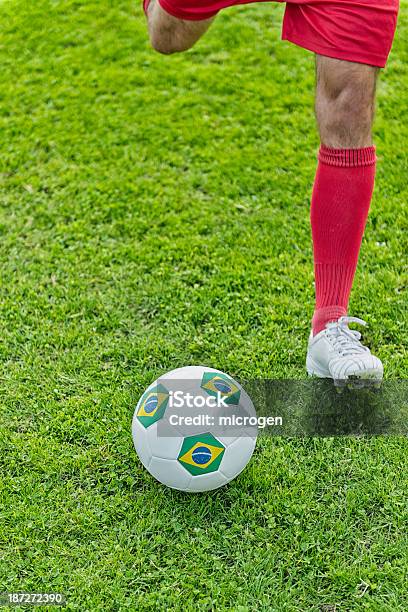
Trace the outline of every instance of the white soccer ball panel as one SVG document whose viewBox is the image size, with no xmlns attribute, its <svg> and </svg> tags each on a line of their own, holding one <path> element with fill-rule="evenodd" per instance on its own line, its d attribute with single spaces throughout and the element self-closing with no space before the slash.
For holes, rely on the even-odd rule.
<svg viewBox="0 0 408 612">
<path fill-rule="evenodd" d="M 177 459 L 179 453 L 184 439 L 180 436 L 168 437 L 158 435 L 158 421 L 147 429 L 147 433 L 148 443 L 152 456 L 167 459 Z"/>
<path fill-rule="evenodd" d="M 207 474 L 193 476 L 188 488 L 189 491 L 196 492 L 200 492 L 209 491 L 220 487 L 228 483 L 229 479 L 223 474 L 219 471 L 218 471 Z"/>
<path fill-rule="evenodd" d="M 175 369 L 161 376 L 158 380 L 174 379 L 177 380 L 201 380 L 202 375 L 204 371 L 207 372 L 223 373 L 217 369 L 209 368 L 202 366 L 186 366 L 179 368 Z"/>
<path fill-rule="evenodd" d="M 236 435 L 232 437 L 230 436 L 221 436 L 217 434 L 214 436 L 218 439 L 217 440 L 221 442 L 225 447 L 226 448 L 232 444 L 238 439 L 239 439 L 239 436 Z"/>
<path fill-rule="evenodd" d="M 132 436 L 135 449 L 143 465 L 147 468 L 149 464 L 152 454 L 149 445 L 146 430 L 140 423 L 136 416 L 136 412 L 132 422 Z"/>
<path fill-rule="evenodd" d="M 236 477 L 247 465 L 254 451 L 256 443 L 256 439 L 248 437 L 244 437 L 238 439 L 232 444 L 226 448 L 220 467 L 220 471 L 230 480 Z"/>
<path fill-rule="evenodd" d="M 164 459 L 153 456 L 147 469 L 157 480 L 163 484 L 173 488 L 185 491 L 190 490 L 189 485 L 192 476 L 181 466 L 177 460 Z"/>
<path fill-rule="evenodd" d="M 244 389 L 241 386 L 240 404 L 247 412 L 249 416 L 257 417 L 256 416 L 256 411 L 253 403 L 251 399 Z"/>
</svg>

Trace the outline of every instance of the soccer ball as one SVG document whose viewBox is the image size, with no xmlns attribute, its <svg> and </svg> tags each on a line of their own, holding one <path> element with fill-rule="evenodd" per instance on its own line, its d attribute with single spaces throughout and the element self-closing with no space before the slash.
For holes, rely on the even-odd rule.
<svg viewBox="0 0 408 612">
<path fill-rule="evenodd" d="M 257 433 L 255 409 L 251 400 L 243 388 L 231 377 L 215 369 L 198 366 L 190 366 L 171 371 L 151 384 L 139 400 L 133 418 L 132 433 L 135 449 L 144 467 L 160 482 L 174 489 L 191 492 L 209 491 L 225 485 L 237 476 L 247 465 L 255 448 Z"/>
</svg>

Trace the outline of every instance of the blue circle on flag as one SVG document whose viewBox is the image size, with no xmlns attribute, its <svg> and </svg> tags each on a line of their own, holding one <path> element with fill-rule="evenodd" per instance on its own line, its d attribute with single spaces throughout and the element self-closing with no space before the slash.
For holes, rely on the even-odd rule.
<svg viewBox="0 0 408 612">
<path fill-rule="evenodd" d="M 157 407 L 158 403 L 158 399 L 157 396 L 150 396 L 146 401 L 144 405 L 144 409 L 145 413 L 149 414 L 153 412 Z"/>
<path fill-rule="evenodd" d="M 195 464 L 202 465 L 207 463 L 211 460 L 212 454 L 210 449 L 204 446 L 199 446 L 201 447 L 198 447 L 193 451 L 191 457 Z"/>
<path fill-rule="evenodd" d="M 214 381 L 214 383 L 215 388 L 221 393 L 229 393 L 231 392 L 231 388 L 229 384 L 223 380 L 218 380 Z"/>
</svg>

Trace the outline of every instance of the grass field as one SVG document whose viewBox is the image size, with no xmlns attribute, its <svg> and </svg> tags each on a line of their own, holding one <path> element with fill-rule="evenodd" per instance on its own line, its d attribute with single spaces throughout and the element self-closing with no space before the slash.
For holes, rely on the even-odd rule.
<svg viewBox="0 0 408 612">
<path fill-rule="evenodd" d="M 406 612 L 407 608 L 407 441 L 401 438 L 339 439 L 262 439 L 246 472 L 226 488 L 211 494 L 189 496 L 162 488 L 142 469 L 132 448 L 130 425 L 136 398 L 157 375 L 189 363 L 205 363 L 239 377 L 303 378 L 306 341 L 313 307 L 312 257 L 308 214 L 318 141 L 313 118 L 314 59 L 310 53 L 279 40 L 282 6 L 266 5 L 226 10 L 202 42 L 185 56 L 161 57 L 150 50 L 140 7 L 129 0 L 4 1 L 0 5 L 1 243 L 0 591 L 57 591 L 67 594 L 68 610 L 230 610 Z M 368 320 L 367 340 L 385 364 L 387 379 L 407 378 L 407 281 L 408 3 L 403 0 L 398 34 L 389 66 L 380 79 L 376 133 L 379 161 L 376 190 L 350 311 Z"/>
</svg>

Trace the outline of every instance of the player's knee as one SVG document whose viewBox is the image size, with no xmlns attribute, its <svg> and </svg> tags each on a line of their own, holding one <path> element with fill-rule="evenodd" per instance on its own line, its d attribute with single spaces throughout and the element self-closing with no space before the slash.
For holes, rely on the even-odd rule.
<svg viewBox="0 0 408 612">
<path fill-rule="evenodd" d="M 151 44 L 154 50 L 161 54 L 168 55 L 185 51 L 191 47 L 193 43 L 182 28 L 176 19 L 168 20 L 159 19 L 149 23 L 149 34 Z"/>
<path fill-rule="evenodd" d="M 171 37 L 167 36 L 161 36 L 154 32 L 150 32 L 150 42 L 153 49 L 159 53 L 165 55 L 169 55 L 176 52 L 175 47 L 171 39 Z"/>
<path fill-rule="evenodd" d="M 167 44 L 162 41 L 159 40 L 151 39 L 151 45 L 154 50 L 159 53 L 163 55 L 170 55 L 176 53 L 176 50 L 171 45 Z"/>
<path fill-rule="evenodd" d="M 159 53 L 165 55 L 169 55 L 185 51 L 190 47 L 185 45 L 175 36 L 168 34 L 164 36 L 154 33 L 150 33 L 150 41 L 153 49 Z"/>
<path fill-rule="evenodd" d="M 343 133 L 348 133 L 352 136 L 354 133 L 357 137 L 362 133 L 366 133 L 371 130 L 373 115 L 373 101 L 363 96 L 357 98 L 354 92 L 344 92 L 343 97 L 334 104 L 332 112 L 329 118 L 329 125 Z"/>
<path fill-rule="evenodd" d="M 374 95 L 364 87 L 362 83 L 355 83 L 351 82 L 335 91 L 322 93 L 316 101 L 316 111 L 321 130 L 330 140 L 338 142 L 338 146 L 360 146 L 360 142 L 366 140 L 371 133 L 374 111 Z"/>
</svg>

